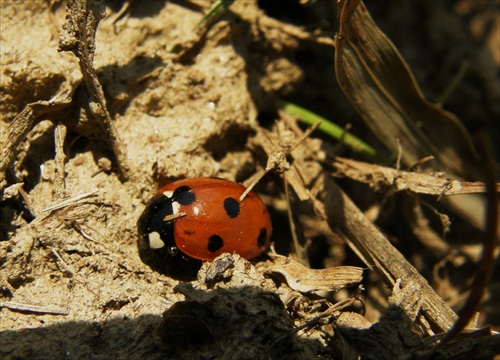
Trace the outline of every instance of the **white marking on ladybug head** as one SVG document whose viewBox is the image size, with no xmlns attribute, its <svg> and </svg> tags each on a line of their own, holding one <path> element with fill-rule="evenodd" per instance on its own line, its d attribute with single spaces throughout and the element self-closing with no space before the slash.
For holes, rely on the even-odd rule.
<svg viewBox="0 0 500 360">
<path fill-rule="evenodd" d="M 168 190 L 164 192 L 163 191 L 163 195 L 168 198 L 170 199 L 172 197 L 173 193 L 173 191 Z"/>
<path fill-rule="evenodd" d="M 179 213 L 180 208 L 180 204 L 178 202 L 174 201 L 172 203 L 172 213 L 175 214 Z"/>
<path fill-rule="evenodd" d="M 148 236 L 149 241 L 149 245 L 151 249 L 159 249 L 164 247 L 166 245 L 165 244 L 162 240 L 160 234 L 157 232 L 151 232 Z"/>
</svg>

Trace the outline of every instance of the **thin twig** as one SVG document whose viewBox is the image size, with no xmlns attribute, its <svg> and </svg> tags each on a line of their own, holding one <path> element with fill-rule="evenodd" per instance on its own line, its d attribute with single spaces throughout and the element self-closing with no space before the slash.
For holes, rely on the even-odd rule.
<svg viewBox="0 0 500 360">
<path fill-rule="evenodd" d="M 41 212 L 46 212 L 63 208 L 72 204 L 82 199 L 95 195 L 99 190 L 96 189 L 86 193 L 75 196 L 71 198 L 65 200 L 57 204 L 48 207 L 41 210 Z"/>
<path fill-rule="evenodd" d="M 0 301 L 0 308 L 7 308 L 13 311 L 28 312 L 38 314 L 66 315 L 68 315 L 70 310 L 66 307 L 53 306 L 49 305 L 44 305 L 42 306 L 25 303 L 21 303 L 10 301 Z"/>
<path fill-rule="evenodd" d="M 66 157 L 64 149 L 64 145 L 66 137 L 67 131 L 66 125 L 61 122 L 59 122 L 56 127 L 54 132 L 55 144 L 55 153 L 56 175 L 54 183 L 57 191 L 56 195 L 59 199 L 63 199 L 65 196 L 65 163 Z"/>
</svg>

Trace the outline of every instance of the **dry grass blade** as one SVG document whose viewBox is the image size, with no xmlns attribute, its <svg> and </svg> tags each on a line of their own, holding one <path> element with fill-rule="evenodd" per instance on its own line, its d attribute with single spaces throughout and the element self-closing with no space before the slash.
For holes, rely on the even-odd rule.
<svg viewBox="0 0 500 360">
<path fill-rule="evenodd" d="M 342 1 L 341 6 L 341 31 L 335 42 L 336 50 L 335 68 L 338 81 L 344 92 L 356 109 L 379 138 L 383 140 L 392 150 L 396 150 L 396 139 L 400 139 L 403 149 L 403 161 L 407 164 L 411 164 L 433 153 L 443 166 L 452 169 L 461 176 L 472 179 L 477 176 L 470 164 L 476 164 L 477 160 L 470 139 L 462 125 L 455 116 L 431 104 L 424 99 L 407 65 L 389 39 L 381 32 L 373 21 L 362 3 L 357 7 L 350 1 Z"/>
<path fill-rule="evenodd" d="M 336 54 L 335 59 L 335 70 L 338 82 L 342 90 L 360 115 L 376 135 L 380 139 L 393 151 L 397 151 L 399 142 L 402 148 L 402 160 L 408 166 L 430 155 L 435 156 L 434 171 L 450 171 L 451 175 L 476 181 L 478 160 L 469 137 L 463 126 L 454 115 L 425 100 L 410 70 L 392 43 L 380 30 L 373 21 L 362 2 L 344 0 L 339 3 L 340 23 L 339 34 L 335 41 Z M 482 212 L 483 204 L 471 196 L 450 205 L 455 211 L 475 226 L 482 228 Z"/>
<path fill-rule="evenodd" d="M 60 202 L 60 203 L 50 206 L 41 210 L 41 212 L 53 211 L 54 210 L 60 209 L 75 203 L 76 202 L 80 200 L 96 194 L 99 190 L 92 190 L 92 191 L 82 194 L 73 197 Z"/>
</svg>

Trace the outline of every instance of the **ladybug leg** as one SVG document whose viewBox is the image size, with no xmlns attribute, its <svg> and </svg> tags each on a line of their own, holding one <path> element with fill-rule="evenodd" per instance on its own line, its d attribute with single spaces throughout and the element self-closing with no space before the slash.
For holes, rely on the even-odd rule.
<svg viewBox="0 0 500 360">
<path fill-rule="evenodd" d="M 178 246 L 170 246 L 172 247 L 168 247 L 167 250 L 170 256 L 174 257 L 175 256 L 179 253 L 179 251 L 177 247 Z"/>
</svg>

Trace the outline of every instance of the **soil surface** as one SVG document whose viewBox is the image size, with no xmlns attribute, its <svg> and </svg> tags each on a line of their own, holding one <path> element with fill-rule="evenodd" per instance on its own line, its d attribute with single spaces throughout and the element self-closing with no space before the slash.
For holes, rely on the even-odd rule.
<svg viewBox="0 0 500 360">
<path fill-rule="evenodd" d="M 286 198 L 281 174 L 269 173 L 255 187 L 271 212 L 274 232 L 272 253 L 295 256 L 292 233 L 298 233 L 307 245 L 308 266 L 321 269 L 342 265 L 362 267 L 364 291 L 355 287 L 315 291 L 299 289 L 286 282 L 272 254 L 250 262 L 235 255 L 223 255 L 214 262 L 196 263 L 183 262 L 174 277 L 139 256 L 136 222 L 156 189 L 175 179 L 216 176 L 249 185 L 255 175 L 266 167 L 269 152 L 262 134 L 268 134 L 275 147 L 294 143 L 299 137 L 286 126 L 275 124 L 280 116 L 275 99 L 285 99 L 335 121 L 386 155 L 382 141 L 373 136 L 340 91 L 335 79 L 333 44 L 320 39 L 333 39 L 338 23 L 334 1 L 236 1 L 225 14 L 212 23 L 194 30 L 208 10 L 208 1 L 106 1 L 106 14 L 97 28 L 93 65 L 102 86 L 120 150 L 125 154 L 121 165 L 108 133 L 94 117 L 92 103 L 76 54 L 59 51 L 59 37 L 66 20 L 66 4 L 56 1 L 1 1 L 1 67 L 0 100 L 2 149 L 11 123 L 28 105 L 40 101 L 71 102 L 37 116 L 32 126 L 14 147 L 15 156 L 2 185 L 0 238 L 0 357 L 8 359 L 161 359 L 331 359 L 355 353 L 343 346 L 337 322 L 343 309 L 332 310 L 340 301 L 355 299 L 344 308 L 346 314 L 356 314 L 347 323 L 375 324 L 387 310 L 389 292 L 375 272 L 369 270 L 316 213 L 313 205 Z M 443 106 L 458 115 L 471 134 L 487 128 L 498 154 L 500 141 L 500 91 L 498 79 L 500 18 L 498 1 L 430 1 L 365 1 L 375 21 L 400 50 L 430 102 L 436 100 L 466 60 L 469 66 L 464 79 Z M 401 220 L 401 198 L 395 198 L 376 223 L 454 311 L 461 308 L 481 247 L 482 232 L 451 214 L 452 228 L 446 239 L 461 251 L 470 249 L 471 258 L 436 258 L 424 250 Z M 500 330 L 498 260 L 480 312 L 478 327 L 490 326 Z M 342 179 L 339 183 L 368 215 L 373 204 L 388 200 L 365 185 Z M 357 156 L 322 133 L 313 133 L 308 150 L 330 152 L 347 157 Z M 441 229 L 438 212 L 448 211 L 435 203 L 425 214 L 435 229 Z M 296 228 L 291 231 L 286 208 L 293 208 Z M 406 339 L 422 344 L 417 331 L 403 334 Z M 411 326 L 396 314 L 390 320 Z"/>
</svg>

